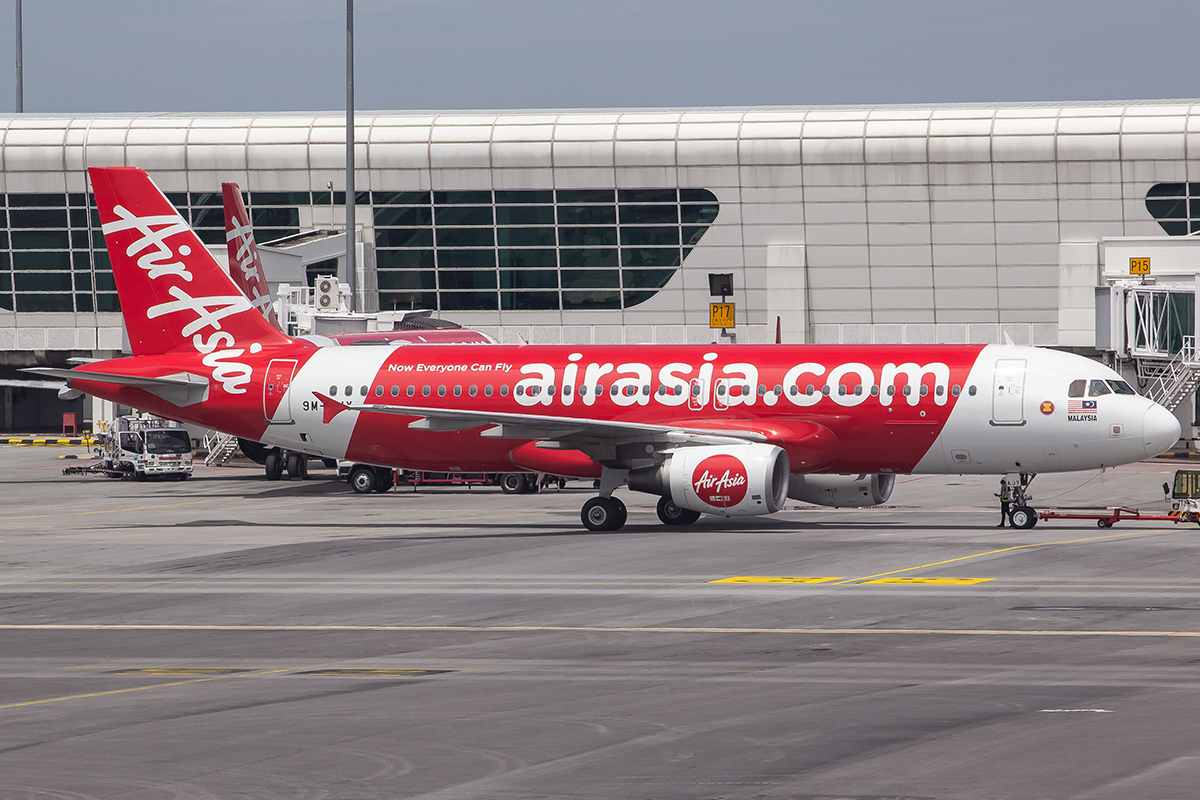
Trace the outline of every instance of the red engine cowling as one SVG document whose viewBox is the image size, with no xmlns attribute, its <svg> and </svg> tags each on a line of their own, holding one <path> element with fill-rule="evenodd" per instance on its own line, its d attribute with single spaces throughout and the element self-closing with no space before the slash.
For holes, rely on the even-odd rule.
<svg viewBox="0 0 1200 800">
<path fill-rule="evenodd" d="M 766 444 L 684 447 L 670 452 L 662 465 L 631 471 L 628 480 L 629 489 L 666 496 L 679 507 L 705 513 L 727 516 L 748 516 L 774 513 L 782 508 L 787 496 L 789 469 L 788 456 L 782 448 Z"/>
<path fill-rule="evenodd" d="M 798 474 L 791 477 L 787 496 L 793 499 L 824 506 L 839 507 L 868 507 L 886 502 L 891 495 L 895 482 L 894 474 L 860 474 L 856 475 L 834 474 Z"/>
</svg>

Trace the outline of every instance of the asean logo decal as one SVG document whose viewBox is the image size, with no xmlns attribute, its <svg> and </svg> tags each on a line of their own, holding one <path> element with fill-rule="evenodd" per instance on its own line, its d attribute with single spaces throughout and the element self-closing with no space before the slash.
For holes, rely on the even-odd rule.
<svg viewBox="0 0 1200 800">
<path fill-rule="evenodd" d="M 1041 413 L 1045 415 L 1049 415 L 1053 413 L 1055 408 L 1053 402 L 1047 400 L 1041 403 L 1040 408 Z"/>
<path fill-rule="evenodd" d="M 695 469 L 692 476 L 693 489 L 700 500 L 713 507 L 728 508 L 738 505 L 746 495 L 748 481 L 746 468 L 739 459 L 731 455 L 721 454 L 711 456 L 702 461 Z"/>
</svg>

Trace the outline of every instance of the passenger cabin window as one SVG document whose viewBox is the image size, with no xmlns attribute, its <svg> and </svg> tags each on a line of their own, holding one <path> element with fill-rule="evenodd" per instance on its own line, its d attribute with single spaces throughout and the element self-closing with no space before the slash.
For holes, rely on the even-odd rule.
<svg viewBox="0 0 1200 800">
<path fill-rule="evenodd" d="M 1084 396 L 1087 382 L 1086 380 L 1080 379 L 1071 382 L 1068 392 L 1068 397 L 1075 398 L 1080 398 Z"/>
<path fill-rule="evenodd" d="M 1115 393 L 1125 395 L 1135 395 L 1136 392 L 1131 385 L 1124 381 L 1120 380 L 1110 380 L 1106 382 L 1112 388 Z"/>
<path fill-rule="evenodd" d="M 1103 380 L 1091 380 L 1089 384 L 1088 397 L 1096 397 L 1112 393 Z"/>
</svg>

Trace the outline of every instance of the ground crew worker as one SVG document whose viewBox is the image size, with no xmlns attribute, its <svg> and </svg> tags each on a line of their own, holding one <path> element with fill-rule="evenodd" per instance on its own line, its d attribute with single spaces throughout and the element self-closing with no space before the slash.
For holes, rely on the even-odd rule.
<svg viewBox="0 0 1200 800">
<path fill-rule="evenodd" d="M 1000 499 L 1001 518 L 999 523 L 996 527 L 1004 527 L 1008 518 L 1012 492 L 1006 480 L 1001 477 L 1000 484 L 1000 491 L 994 495 Z"/>
</svg>

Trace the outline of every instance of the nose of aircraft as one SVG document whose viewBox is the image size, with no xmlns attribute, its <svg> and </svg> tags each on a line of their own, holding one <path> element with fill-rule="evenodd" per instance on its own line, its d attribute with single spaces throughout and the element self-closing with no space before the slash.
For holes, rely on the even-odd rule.
<svg viewBox="0 0 1200 800">
<path fill-rule="evenodd" d="M 1157 404 L 1152 404 L 1145 412 L 1143 422 L 1143 439 L 1148 457 L 1153 457 L 1165 452 L 1177 442 L 1181 434 L 1181 426 L 1174 414 Z"/>
</svg>

